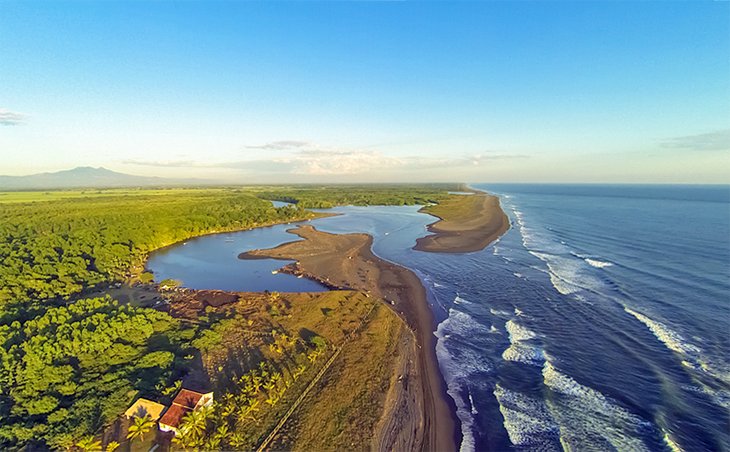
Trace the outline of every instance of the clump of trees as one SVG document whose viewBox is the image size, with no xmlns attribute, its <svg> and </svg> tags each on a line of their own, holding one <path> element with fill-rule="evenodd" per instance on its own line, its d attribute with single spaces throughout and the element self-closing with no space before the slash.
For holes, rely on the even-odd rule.
<svg viewBox="0 0 730 452">
<path fill-rule="evenodd" d="M 180 364 L 183 350 L 178 344 L 177 335 L 181 328 L 177 320 L 162 312 L 120 304 L 108 297 L 79 300 L 67 306 L 48 307 L 42 314 L 25 321 L 17 320 L 0 327 L 0 420 L 0 448 L 15 448 L 29 441 L 44 441 L 50 446 L 59 448 L 71 446 L 80 438 L 92 433 L 124 411 L 137 394 L 156 393 L 156 386 L 164 386 L 173 379 L 176 362 Z"/>
</svg>

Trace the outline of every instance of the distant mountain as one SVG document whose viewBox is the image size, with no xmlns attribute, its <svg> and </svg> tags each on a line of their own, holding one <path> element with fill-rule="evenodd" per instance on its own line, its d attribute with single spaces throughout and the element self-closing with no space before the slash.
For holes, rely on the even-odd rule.
<svg viewBox="0 0 730 452">
<path fill-rule="evenodd" d="M 5 190 L 71 188 L 105 188 L 128 187 L 204 184 L 208 181 L 196 180 L 171 179 L 158 177 L 149 177 L 130 175 L 109 170 L 102 167 L 97 168 L 89 167 L 78 167 L 73 169 L 49 173 L 42 173 L 25 176 L 0 176 L 0 190 Z"/>
</svg>

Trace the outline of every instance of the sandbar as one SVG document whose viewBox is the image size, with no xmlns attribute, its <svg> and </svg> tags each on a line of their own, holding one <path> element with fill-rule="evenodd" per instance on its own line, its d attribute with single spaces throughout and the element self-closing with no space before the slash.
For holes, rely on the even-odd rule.
<svg viewBox="0 0 730 452">
<path fill-rule="evenodd" d="M 418 211 L 438 217 L 439 220 L 427 226 L 428 231 L 435 233 L 418 239 L 413 249 L 421 251 L 443 253 L 462 253 L 480 251 L 496 240 L 509 229 L 510 225 L 509 219 L 502 209 L 498 197 L 482 192 L 475 192 L 469 195 L 459 195 L 455 194 L 438 204 L 424 207 Z"/>
</svg>

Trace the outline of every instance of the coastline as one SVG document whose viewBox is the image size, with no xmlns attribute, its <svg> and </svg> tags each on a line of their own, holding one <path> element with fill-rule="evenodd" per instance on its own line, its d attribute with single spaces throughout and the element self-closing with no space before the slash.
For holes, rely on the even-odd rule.
<svg viewBox="0 0 730 452">
<path fill-rule="evenodd" d="M 440 371 L 435 351 L 434 318 L 426 298 L 426 292 L 419 278 L 412 271 L 379 258 L 373 254 L 371 249 L 373 238 L 366 234 L 331 234 L 318 231 L 308 224 L 287 230 L 305 240 L 286 243 L 267 250 L 256 250 L 239 254 L 240 259 L 271 258 L 285 258 L 297 261 L 285 267 L 283 271 L 317 280 L 332 288 L 358 290 L 383 299 L 386 305 L 398 314 L 407 326 L 412 338 L 413 356 L 404 356 L 401 365 L 401 375 L 389 391 L 385 410 L 371 444 L 378 449 L 442 450 L 456 450 L 460 441 L 460 432 L 452 401 L 446 392 L 446 384 Z"/>
<path fill-rule="evenodd" d="M 414 250 L 439 253 L 464 253 L 482 250 L 495 241 L 511 227 L 509 219 L 502 209 L 498 197 L 484 192 L 475 191 L 472 195 L 454 195 L 445 201 L 436 205 L 424 207 L 418 211 L 435 217 L 439 219 L 428 225 L 427 230 L 433 234 L 417 239 Z"/>
</svg>

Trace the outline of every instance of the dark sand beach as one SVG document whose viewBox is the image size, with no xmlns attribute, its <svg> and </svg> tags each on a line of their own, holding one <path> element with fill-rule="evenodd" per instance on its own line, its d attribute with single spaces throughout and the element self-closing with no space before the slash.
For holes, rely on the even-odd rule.
<svg viewBox="0 0 730 452">
<path fill-rule="evenodd" d="M 392 385 L 386 397 L 384 413 L 374 432 L 372 447 L 381 450 L 430 450 L 447 451 L 456 449 L 460 441 L 460 435 L 454 415 L 453 402 L 445 392 L 445 384 L 439 369 L 434 346 L 434 319 L 426 299 L 426 292 L 417 276 L 409 270 L 376 257 L 371 251 L 372 237 L 365 234 L 331 234 L 318 231 L 308 224 L 289 231 L 306 240 L 287 243 L 272 249 L 251 251 L 240 255 L 242 259 L 266 257 L 297 260 L 296 263 L 286 266 L 283 271 L 315 279 L 333 288 L 352 289 L 368 292 L 372 296 L 382 298 L 408 325 L 411 338 L 403 337 L 405 350 L 398 366 L 397 384 Z"/>
<path fill-rule="evenodd" d="M 436 217 L 440 219 L 428 226 L 428 230 L 434 234 L 418 239 L 414 249 L 421 251 L 445 253 L 462 253 L 478 251 L 483 249 L 497 239 L 509 229 L 510 223 L 508 218 L 501 208 L 498 197 L 481 192 L 476 192 L 471 195 L 455 195 L 437 205 L 424 207 L 420 211 Z"/>
</svg>

